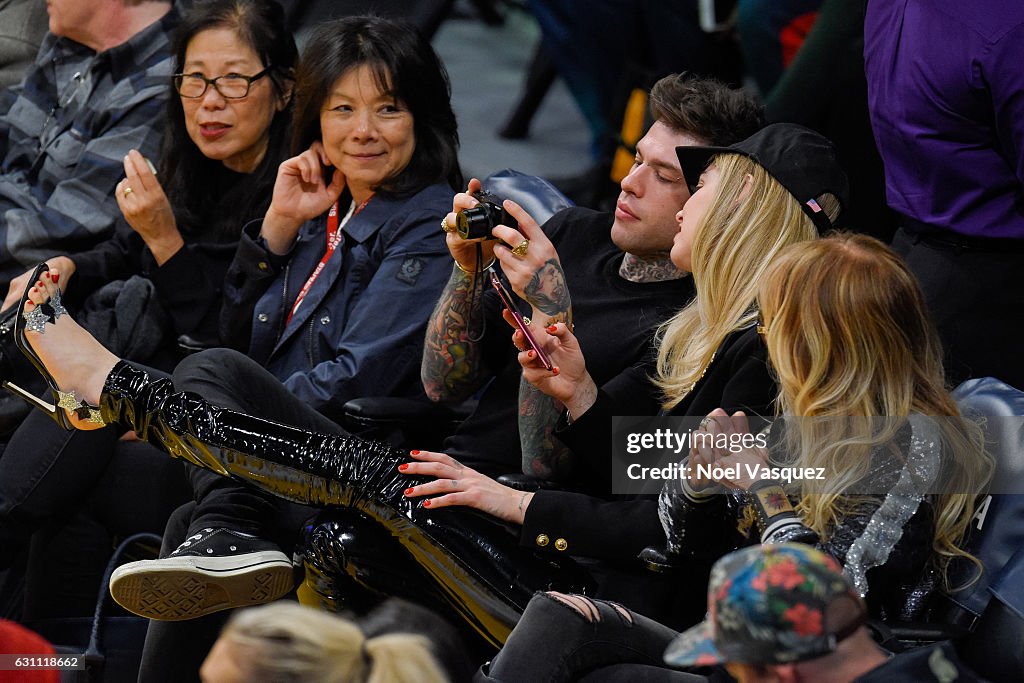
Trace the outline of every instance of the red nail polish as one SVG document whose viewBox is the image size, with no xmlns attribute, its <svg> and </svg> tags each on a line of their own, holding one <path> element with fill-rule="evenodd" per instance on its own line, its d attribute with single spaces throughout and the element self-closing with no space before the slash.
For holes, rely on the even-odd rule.
<svg viewBox="0 0 1024 683">
<path fill-rule="evenodd" d="M 51 274 L 51 279 L 54 284 L 58 283 L 60 277 L 60 273 L 53 273 L 55 274 Z"/>
<path fill-rule="evenodd" d="M 413 495 L 412 494 L 414 490 L 412 487 L 411 487 L 404 490 L 404 494 L 407 496 Z"/>
<path fill-rule="evenodd" d="M 557 376 L 560 372 L 559 368 L 557 366 L 552 368 L 552 374 Z"/>
<path fill-rule="evenodd" d="M 398 466 L 398 470 L 403 472 L 407 470 L 409 466 L 408 462 L 407 464 L 402 464 Z"/>
<path fill-rule="evenodd" d="M 527 354 L 530 359 L 534 358 L 536 354 L 535 353 L 533 350 L 529 350 Z"/>
<path fill-rule="evenodd" d="M 420 451 L 418 450 L 414 450 L 410 451 L 411 455 L 415 455 L 413 456 L 420 454 Z"/>
<path fill-rule="evenodd" d="M 430 507 L 431 505 L 431 499 L 427 499 L 423 501 L 423 507 Z"/>
</svg>

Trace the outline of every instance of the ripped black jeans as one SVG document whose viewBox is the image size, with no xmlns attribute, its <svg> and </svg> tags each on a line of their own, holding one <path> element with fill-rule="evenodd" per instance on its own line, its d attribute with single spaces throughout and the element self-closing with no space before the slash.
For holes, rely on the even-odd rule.
<svg viewBox="0 0 1024 683">
<path fill-rule="evenodd" d="M 610 667 L 618 668 L 614 680 L 676 681 L 690 683 L 704 683 L 705 677 L 669 669 L 663 660 L 663 653 L 670 642 L 678 633 L 670 628 L 612 602 L 579 596 L 553 593 L 538 593 L 533 596 L 521 618 L 501 650 L 492 661 L 480 669 L 474 679 L 477 683 L 530 681 L 534 683 L 610 680 L 600 675 Z"/>
</svg>

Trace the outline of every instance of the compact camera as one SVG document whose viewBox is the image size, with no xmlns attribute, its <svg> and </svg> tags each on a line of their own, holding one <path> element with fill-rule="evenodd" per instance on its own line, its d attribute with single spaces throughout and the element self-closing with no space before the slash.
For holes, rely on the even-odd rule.
<svg viewBox="0 0 1024 683">
<path fill-rule="evenodd" d="M 502 199 L 481 189 L 473 196 L 478 200 L 479 204 L 471 208 L 460 211 L 456 214 L 457 222 L 457 232 L 464 240 L 482 240 L 495 239 L 491 234 L 492 228 L 499 224 L 518 229 L 518 223 L 502 206 Z"/>
</svg>

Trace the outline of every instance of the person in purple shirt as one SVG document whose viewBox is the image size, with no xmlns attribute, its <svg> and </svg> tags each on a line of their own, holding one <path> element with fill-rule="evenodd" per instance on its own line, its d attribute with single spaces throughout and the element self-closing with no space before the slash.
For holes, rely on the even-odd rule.
<svg viewBox="0 0 1024 683">
<path fill-rule="evenodd" d="M 947 350 L 949 379 L 957 382 L 969 376 L 994 376 L 1018 387 L 1024 386 L 1024 358 L 1019 354 L 1017 332 L 1024 317 L 1024 281 L 1019 274 L 1024 261 L 1024 5 L 1018 0 L 868 0 L 865 21 L 865 63 L 871 121 L 884 163 L 887 201 L 903 218 L 893 244 L 919 279 Z"/>
</svg>

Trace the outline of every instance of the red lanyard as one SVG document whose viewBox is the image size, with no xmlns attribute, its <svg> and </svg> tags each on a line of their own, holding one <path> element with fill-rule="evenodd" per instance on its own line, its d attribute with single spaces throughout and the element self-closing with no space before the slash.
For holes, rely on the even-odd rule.
<svg viewBox="0 0 1024 683">
<path fill-rule="evenodd" d="M 314 283 L 339 245 L 343 242 L 343 235 L 338 216 L 339 207 L 337 201 L 329 211 L 327 219 L 326 244 L 325 253 L 299 292 L 286 321 L 287 325 L 312 287 Z M 374 195 L 370 195 L 346 218 L 346 222 L 355 216 L 366 207 Z"/>
</svg>

